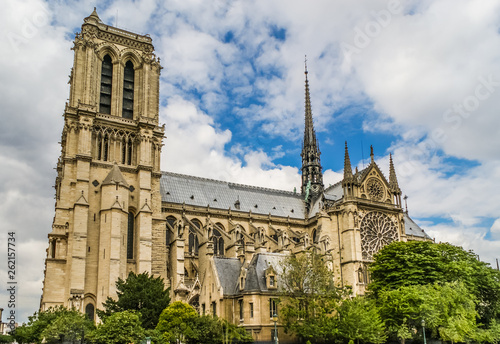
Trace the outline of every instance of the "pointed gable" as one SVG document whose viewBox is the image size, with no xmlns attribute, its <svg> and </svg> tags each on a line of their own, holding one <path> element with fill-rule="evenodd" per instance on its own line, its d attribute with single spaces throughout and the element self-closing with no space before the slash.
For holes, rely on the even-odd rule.
<svg viewBox="0 0 500 344">
<path fill-rule="evenodd" d="M 118 184 L 122 186 L 128 187 L 129 186 L 122 174 L 117 164 L 115 163 L 105 179 L 104 180 L 102 184 L 103 185 L 111 185 Z"/>
<path fill-rule="evenodd" d="M 360 186 L 360 194 L 361 198 L 369 199 L 373 201 L 379 202 L 383 202 L 392 203 L 389 183 L 388 181 L 374 160 L 373 149 L 371 146 L 371 161 L 368 167 L 361 171 L 358 175 L 358 179 Z"/>
</svg>

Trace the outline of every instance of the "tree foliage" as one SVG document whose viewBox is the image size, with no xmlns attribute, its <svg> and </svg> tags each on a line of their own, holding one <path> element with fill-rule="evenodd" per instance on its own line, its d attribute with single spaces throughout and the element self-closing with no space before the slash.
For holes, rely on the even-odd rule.
<svg viewBox="0 0 500 344">
<path fill-rule="evenodd" d="M 164 341 L 171 343 L 183 342 L 189 344 L 228 344 L 234 341 L 241 343 L 249 343 L 253 342 L 253 338 L 242 328 L 235 325 L 231 324 L 225 320 L 210 316 L 199 316 L 195 309 L 189 305 L 180 301 L 176 301 L 166 308 L 161 315 L 156 330 L 162 333 Z"/>
<path fill-rule="evenodd" d="M 87 333 L 94 329 L 94 325 L 92 321 L 89 320 L 87 316 L 75 310 L 70 310 L 66 312 L 62 312 L 42 331 L 41 335 L 45 340 L 46 343 L 58 343 L 62 340 L 73 343 L 80 343 Z"/>
<path fill-rule="evenodd" d="M 500 272 L 491 268 L 488 264 L 480 261 L 474 253 L 446 243 L 419 242 L 414 241 L 410 242 L 394 242 L 386 246 L 374 256 L 374 263 L 370 266 L 371 278 L 369 289 L 377 296 L 383 291 L 390 290 L 395 290 L 402 287 L 444 283 L 461 282 L 472 295 L 476 302 L 476 308 L 480 322 L 485 325 L 489 324 L 492 320 L 500 318 Z"/>
<path fill-rule="evenodd" d="M 62 338 L 69 341 L 80 341 L 83 336 L 94 328 L 93 324 L 86 316 L 75 310 L 70 310 L 62 306 L 54 307 L 44 311 L 36 312 L 28 318 L 28 323 L 21 326 L 15 329 L 13 336 L 18 343 L 40 343 L 44 342 L 49 343 L 57 342 Z"/>
<path fill-rule="evenodd" d="M 102 320 L 114 313 L 129 310 L 139 312 L 143 328 L 148 329 L 154 329 L 158 322 L 158 319 L 162 311 L 170 304 L 169 289 L 165 289 L 163 278 L 150 276 L 147 272 L 137 275 L 131 271 L 125 281 L 119 278 L 116 284 L 118 300 L 115 300 L 109 297 L 103 304 L 105 311 L 97 310 L 98 315 Z"/>
<path fill-rule="evenodd" d="M 222 330 L 222 344 L 230 344 L 234 342 L 242 344 L 247 343 L 253 343 L 253 337 L 243 328 L 235 325 L 231 323 L 224 319 L 219 319 L 215 318 L 221 326 Z"/>
<path fill-rule="evenodd" d="M 470 341 L 476 339 L 477 330 L 476 319 L 477 314 L 474 300 L 462 283 L 456 282 L 442 285 L 437 284 L 418 286 L 407 286 L 394 290 L 388 290 L 381 292 L 378 301 L 381 313 L 392 336 L 401 338 L 399 331 L 406 326 L 415 333 L 421 333 L 421 321 L 425 320 L 425 326 L 432 336 L 445 341 L 459 342 Z"/>
<path fill-rule="evenodd" d="M 338 319 L 336 324 L 339 332 L 339 337 L 348 340 L 353 340 L 357 342 L 379 344 L 384 343 L 387 338 L 385 331 L 385 327 L 374 301 L 362 296 L 358 296 L 351 299 L 344 300 L 338 309 Z"/>
<path fill-rule="evenodd" d="M 192 306 L 180 301 L 176 301 L 163 310 L 160 316 L 156 329 L 160 331 L 167 342 L 172 342 L 183 341 L 185 334 L 193 331 L 195 320 L 198 316 L 198 314 Z"/>
<path fill-rule="evenodd" d="M 6 335 L 0 334 L 0 344 L 6 344 L 14 342 L 14 338 L 10 335 Z"/>
<path fill-rule="evenodd" d="M 329 263 L 325 257 L 313 251 L 289 256 L 282 262 L 282 272 L 280 280 L 282 298 L 280 304 L 280 321 L 283 325 L 286 332 L 294 332 L 302 341 L 310 340 L 318 343 L 331 341 L 337 334 L 337 329 L 334 325 L 335 319 L 332 315 L 335 311 L 341 299 L 347 294 L 349 290 L 336 287 L 334 281 L 334 273 L 328 268 Z"/>
<path fill-rule="evenodd" d="M 97 327 L 97 329 L 90 334 L 89 338 L 93 343 L 102 344 L 114 344 L 133 343 L 135 344 L 140 343 L 145 336 L 145 332 L 141 324 L 139 315 L 133 311 L 123 311 L 114 313 L 108 317 L 106 317 L 103 323 Z"/>
</svg>

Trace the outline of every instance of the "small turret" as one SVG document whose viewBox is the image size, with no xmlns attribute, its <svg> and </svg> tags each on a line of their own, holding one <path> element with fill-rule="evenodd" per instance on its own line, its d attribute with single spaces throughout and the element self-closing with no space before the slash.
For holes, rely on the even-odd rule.
<svg viewBox="0 0 500 344">
<path fill-rule="evenodd" d="M 355 180 L 352 170 L 348 149 L 347 142 L 345 142 L 344 168 L 344 177 L 342 181 L 342 185 L 344 189 L 344 196 L 345 198 L 354 196 L 354 192 Z"/>
<path fill-rule="evenodd" d="M 398 184 L 398 182 L 396 174 L 392 157 L 392 154 L 390 154 L 390 158 L 389 162 L 390 166 L 389 167 L 389 185 L 391 192 L 395 195 L 396 199 L 395 201 L 397 205 L 401 206 L 401 190 Z"/>
<path fill-rule="evenodd" d="M 348 150 L 347 141 L 345 141 L 345 147 L 344 166 L 344 182 L 349 181 L 351 181 L 353 178 L 352 168 L 351 165 Z"/>
</svg>

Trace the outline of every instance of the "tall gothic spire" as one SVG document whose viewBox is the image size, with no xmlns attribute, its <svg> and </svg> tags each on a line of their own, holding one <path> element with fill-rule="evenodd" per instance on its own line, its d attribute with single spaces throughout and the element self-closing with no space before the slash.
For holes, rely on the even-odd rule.
<svg viewBox="0 0 500 344">
<path fill-rule="evenodd" d="M 400 194 L 401 192 L 400 188 L 399 187 L 395 170 L 392 157 L 392 154 L 390 154 L 390 161 L 389 181 L 389 185 L 393 192 Z"/>
<path fill-rule="evenodd" d="M 308 78 L 307 59 L 305 61 L 305 125 L 303 147 L 301 155 L 302 159 L 302 185 L 301 190 L 303 195 L 306 195 L 306 201 L 309 201 L 310 196 L 316 196 L 323 191 L 322 168 L 320 162 L 320 153 L 313 124 Z"/>
<path fill-rule="evenodd" d="M 309 87 L 308 79 L 307 60 L 305 62 L 305 122 L 304 141 L 304 145 L 308 144 L 309 145 L 316 145 L 316 137 L 313 125 L 312 112 Z"/>
</svg>

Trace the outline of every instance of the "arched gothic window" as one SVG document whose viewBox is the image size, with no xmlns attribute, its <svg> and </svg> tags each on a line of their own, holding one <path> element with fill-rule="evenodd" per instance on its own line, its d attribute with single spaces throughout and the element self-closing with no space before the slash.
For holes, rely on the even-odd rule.
<svg viewBox="0 0 500 344">
<path fill-rule="evenodd" d="M 101 74 L 100 97 L 99 112 L 106 114 L 111 114 L 111 100 L 112 84 L 112 80 L 113 68 L 111 58 L 109 55 L 105 55 L 102 62 Z"/>
<path fill-rule="evenodd" d="M 93 304 L 90 303 L 86 305 L 85 309 L 85 313 L 88 319 L 92 321 L 94 321 L 94 315 L 95 309 Z"/>
<path fill-rule="evenodd" d="M 133 63 L 129 60 L 125 65 L 124 71 L 123 94 L 123 99 L 122 118 L 133 119 L 134 94 L 134 67 Z"/>
<path fill-rule="evenodd" d="M 316 243 L 314 244 L 318 243 L 317 231 L 315 228 L 312 233 L 313 243 Z"/>
<path fill-rule="evenodd" d="M 97 136 L 97 159 L 100 160 L 101 160 L 102 156 L 102 135 L 100 132 Z"/>
<path fill-rule="evenodd" d="M 197 255 L 199 246 L 198 237 L 195 228 L 190 224 L 189 228 L 188 249 L 190 254 L 194 254 Z M 196 219 L 192 221 L 193 225 L 199 230 L 201 229 L 201 223 L 197 220 Z"/>
<path fill-rule="evenodd" d="M 220 231 L 224 229 L 223 228 L 221 224 L 217 224 L 215 228 L 214 226 L 213 237 L 214 255 L 217 256 L 223 256 L 225 255 L 224 246 L 224 240 L 222 236 Z"/>
<path fill-rule="evenodd" d="M 122 149 L 122 164 L 132 165 L 132 160 L 133 142 L 131 138 L 129 138 L 123 137 L 121 141 Z"/>
<path fill-rule="evenodd" d="M 128 220 L 127 241 L 127 259 L 134 259 L 134 244 L 135 218 L 133 213 L 129 211 L 128 216 Z"/>
<path fill-rule="evenodd" d="M 105 134 L 104 137 L 102 145 L 103 145 L 103 155 L 102 160 L 104 161 L 108 161 L 109 157 L 109 135 L 107 134 Z"/>
</svg>

